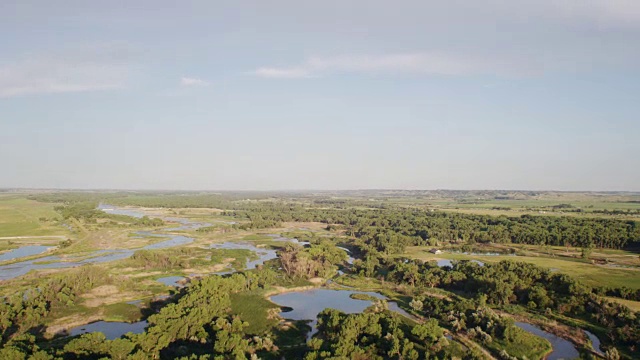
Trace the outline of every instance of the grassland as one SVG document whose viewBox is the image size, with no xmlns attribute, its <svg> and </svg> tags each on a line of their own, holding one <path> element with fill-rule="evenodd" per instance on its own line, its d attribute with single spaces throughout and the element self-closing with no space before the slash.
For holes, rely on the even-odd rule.
<svg viewBox="0 0 640 360">
<path fill-rule="evenodd" d="M 247 333 L 255 335 L 262 335 L 266 333 L 278 324 L 278 318 L 274 314 L 274 309 L 279 309 L 279 307 L 265 298 L 264 295 L 256 292 L 250 293 L 237 293 L 231 295 L 232 313 L 240 316 L 240 318 L 249 322 L 249 327 L 246 328 Z"/>
<path fill-rule="evenodd" d="M 445 259 L 450 260 L 476 260 L 487 263 L 498 262 L 502 260 L 520 261 L 533 264 L 569 275 L 577 278 L 592 286 L 608 286 L 619 287 L 624 286 L 635 289 L 640 289 L 640 268 L 620 268 L 604 265 L 596 265 L 582 259 L 562 257 L 553 257 L 540 253 L 536 256 L 485 255 L 466 254 L 460 253 L 445 252 L 436 255 L 429 252 L 430 247 L 419 247 L 408 247 L 403 255 L 410 258 L 420 259 L 426 261 Z"/>
<path fill-rule="evenodd" d="M 415 207 L 470 214 L 478 214 L 498 216 L 520 216 L 525 214 L 559 216 L 607 217 L 640 220 L 640 194 L 634 193 L 599 193 L 557 192 L 489 192 L 470 192 L 466 194 L 448 193 L 442 193 L 423 195 L 418 193 L 407 196 L 391 196 L 384 199 L 386 203 L 410 207 Z M 623 213 L 613 214 L 608 214 L 603 211 L 613 212 L 617 211 Z"/>
<path fill-rule="evenodd" d="M 42 203 L 24 198 L 23 197 L 4 196 L 0 198 L 0 241 L 5 237 L 21 237 L 59 236 L 68 235 L 68 231 L 59 223 L 60 215 L 54 211 L 54 204 Z"/>
</svg>

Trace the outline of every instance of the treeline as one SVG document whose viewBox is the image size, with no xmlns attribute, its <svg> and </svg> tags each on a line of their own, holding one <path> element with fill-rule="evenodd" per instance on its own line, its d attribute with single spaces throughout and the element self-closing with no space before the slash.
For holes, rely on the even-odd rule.
<svg viewBox="0 0 640 360">
<path fill-rule="evenodd" d="M 272 227 L 286 221 L 312 221 L 344 225 L 348 235 L 357 237 L 374 246 L 380 251 L 387 253 L 401 252 L 405 246 L 433 244 L 440 242 L 459 241 L 469 243 L 510 243 L 543 245 L 610 248 L 618 249 L 632 243 L 640 243 L 640 223 L 631 220 L 525 215 L 517 217 L 464 214 L 437 211 L 431 212 L 427 211 L 403 209 L 363 210 L 307 209 L 297 206 L 280 206 L 276 208 L 272 206 L 253 210 L 228 211 L 224 214 L 258 223 L 246 227 L 258 227 L 262 224 Z"/>
<path fill-rule="evenodd" d="M 186 268 L 192 265 L 189 259 L 197 254 L 199 250 L 192 248 L 179 248 L 177 249 L 145 250 L 138 250 L 134 252 L 130 259 L 127 260 L 132 266 L 139 267 L 146 269 L 161 269 L 165 270 L 170 269 L 175 269 Z"/>
<path fill-rule="evenodd" d="M 111 220 L 135 225 L 156 227 L 165 225 L 165 222 L 159 218 L 152 218 L 145 216 L 138 218 L 126 215 L 110 214 L 98 209 L 97 210 L 98 203 L 94 202 L 73 202 L 63 205 L 58 205 L 54 207 L 54 210 L 60 213 L 64 220 L 72 218 L 82 220 L 87 223 L 95 224 L 100 219 Z"/>
</svg>

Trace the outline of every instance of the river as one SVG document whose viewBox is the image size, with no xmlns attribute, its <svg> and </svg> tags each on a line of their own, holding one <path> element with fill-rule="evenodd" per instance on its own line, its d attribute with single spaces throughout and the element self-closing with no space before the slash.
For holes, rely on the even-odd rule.
<svg viewBox="0 0 640 360">
<path fill-rule="evenodd" d="M 546 358 L 546 360 L 563 360 L 576 359 L 580 358 L 580 354 L 572 343 L 551 333 L 546 332 L 531 324 L 522 322 L 515 322 L 516 325 L 524 330 L 533 334 L 544 338 L 550 342 L 553 350 Z"/>
</svg>

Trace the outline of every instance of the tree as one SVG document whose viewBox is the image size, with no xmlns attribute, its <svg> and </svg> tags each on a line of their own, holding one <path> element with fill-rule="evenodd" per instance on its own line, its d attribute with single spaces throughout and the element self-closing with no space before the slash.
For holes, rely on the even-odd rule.
<svg viewBox="0 0 640 360">
<path fill-rule="evenodd" d="M 605 359 L 610 360 L 620 360 L 620 356 L 619 353 L 616 348 L 612 347 L 605 352 Z"/>
<path fill-rule="evenodd" d="M 429 346 L 433 344 L 442 337 L 444 333 L 442 328 L 438 325 L 438 321 L 435 319 L 430 319 L 422 324 L 417 325 L 413 328 L 412 333 L 421 340 L 427 343 Z"/>
<path fill-rule="evenodd" d="M 411 300 L 410 304 L 409 304 L 412 309 L 417 312 L 421 311 L 423 309 L 423 305 L 424 305 L 422 301 L 416 298 L 415 298 Z"/>
</svg>

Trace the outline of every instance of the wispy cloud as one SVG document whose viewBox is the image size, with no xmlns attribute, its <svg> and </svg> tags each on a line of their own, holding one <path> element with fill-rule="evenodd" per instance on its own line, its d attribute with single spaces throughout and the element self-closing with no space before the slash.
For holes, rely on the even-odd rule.
<svg viewBox="0 0 640 360">
<path fill-rule="evenodd" d="M 208 86 L 211 84 L 210 83 L 204 80 L 198 78 L 186 77 L 182 77 L 180 80 L 180 85 L 183 86 Z"/>
<path fill-rule="evenodd" d="M 310 69 L 303 67 L 277 68 L 271 67 L 261 67 L 252 72 L 256 76 L 267 78 L 287 78 L 291 79 L 302 78 L 307 78 L 312 77 L 311 75 L 312 69 Z"/>
<path fill-rule="evenodd" d="M 128 74 L 128 67 L 121 61 L 115 58 L 114 54 L 109 55 L 103 51 L 87 50 L 79 51 L 75 50 L 69 53 L 45 54 L 22 59 L 0 65 L 0 97 L 11 97 L 35 94 L 45 94 L 96 91 L 120 88 L 125 85 Z"/>
<path fill-rule="evenodd" d="M 532 63 L 481 58 L 476 56 L 460 55 L 432 52 L 434 53 L 404 53 L 377 55 L 344 55 L 328 57 L 311 57 L 301 64 L 285 67 L 261 67 L 251 72 L 253 75 L 266 78 L 285 78 L 294 79 L 315 77 L 337 73 L 390 74 L 416 74 L 449 75 L 455 76 L 483 74 L 514 75 L 520 75 L 533 72 L 535 67 Z"/>
</svg>

